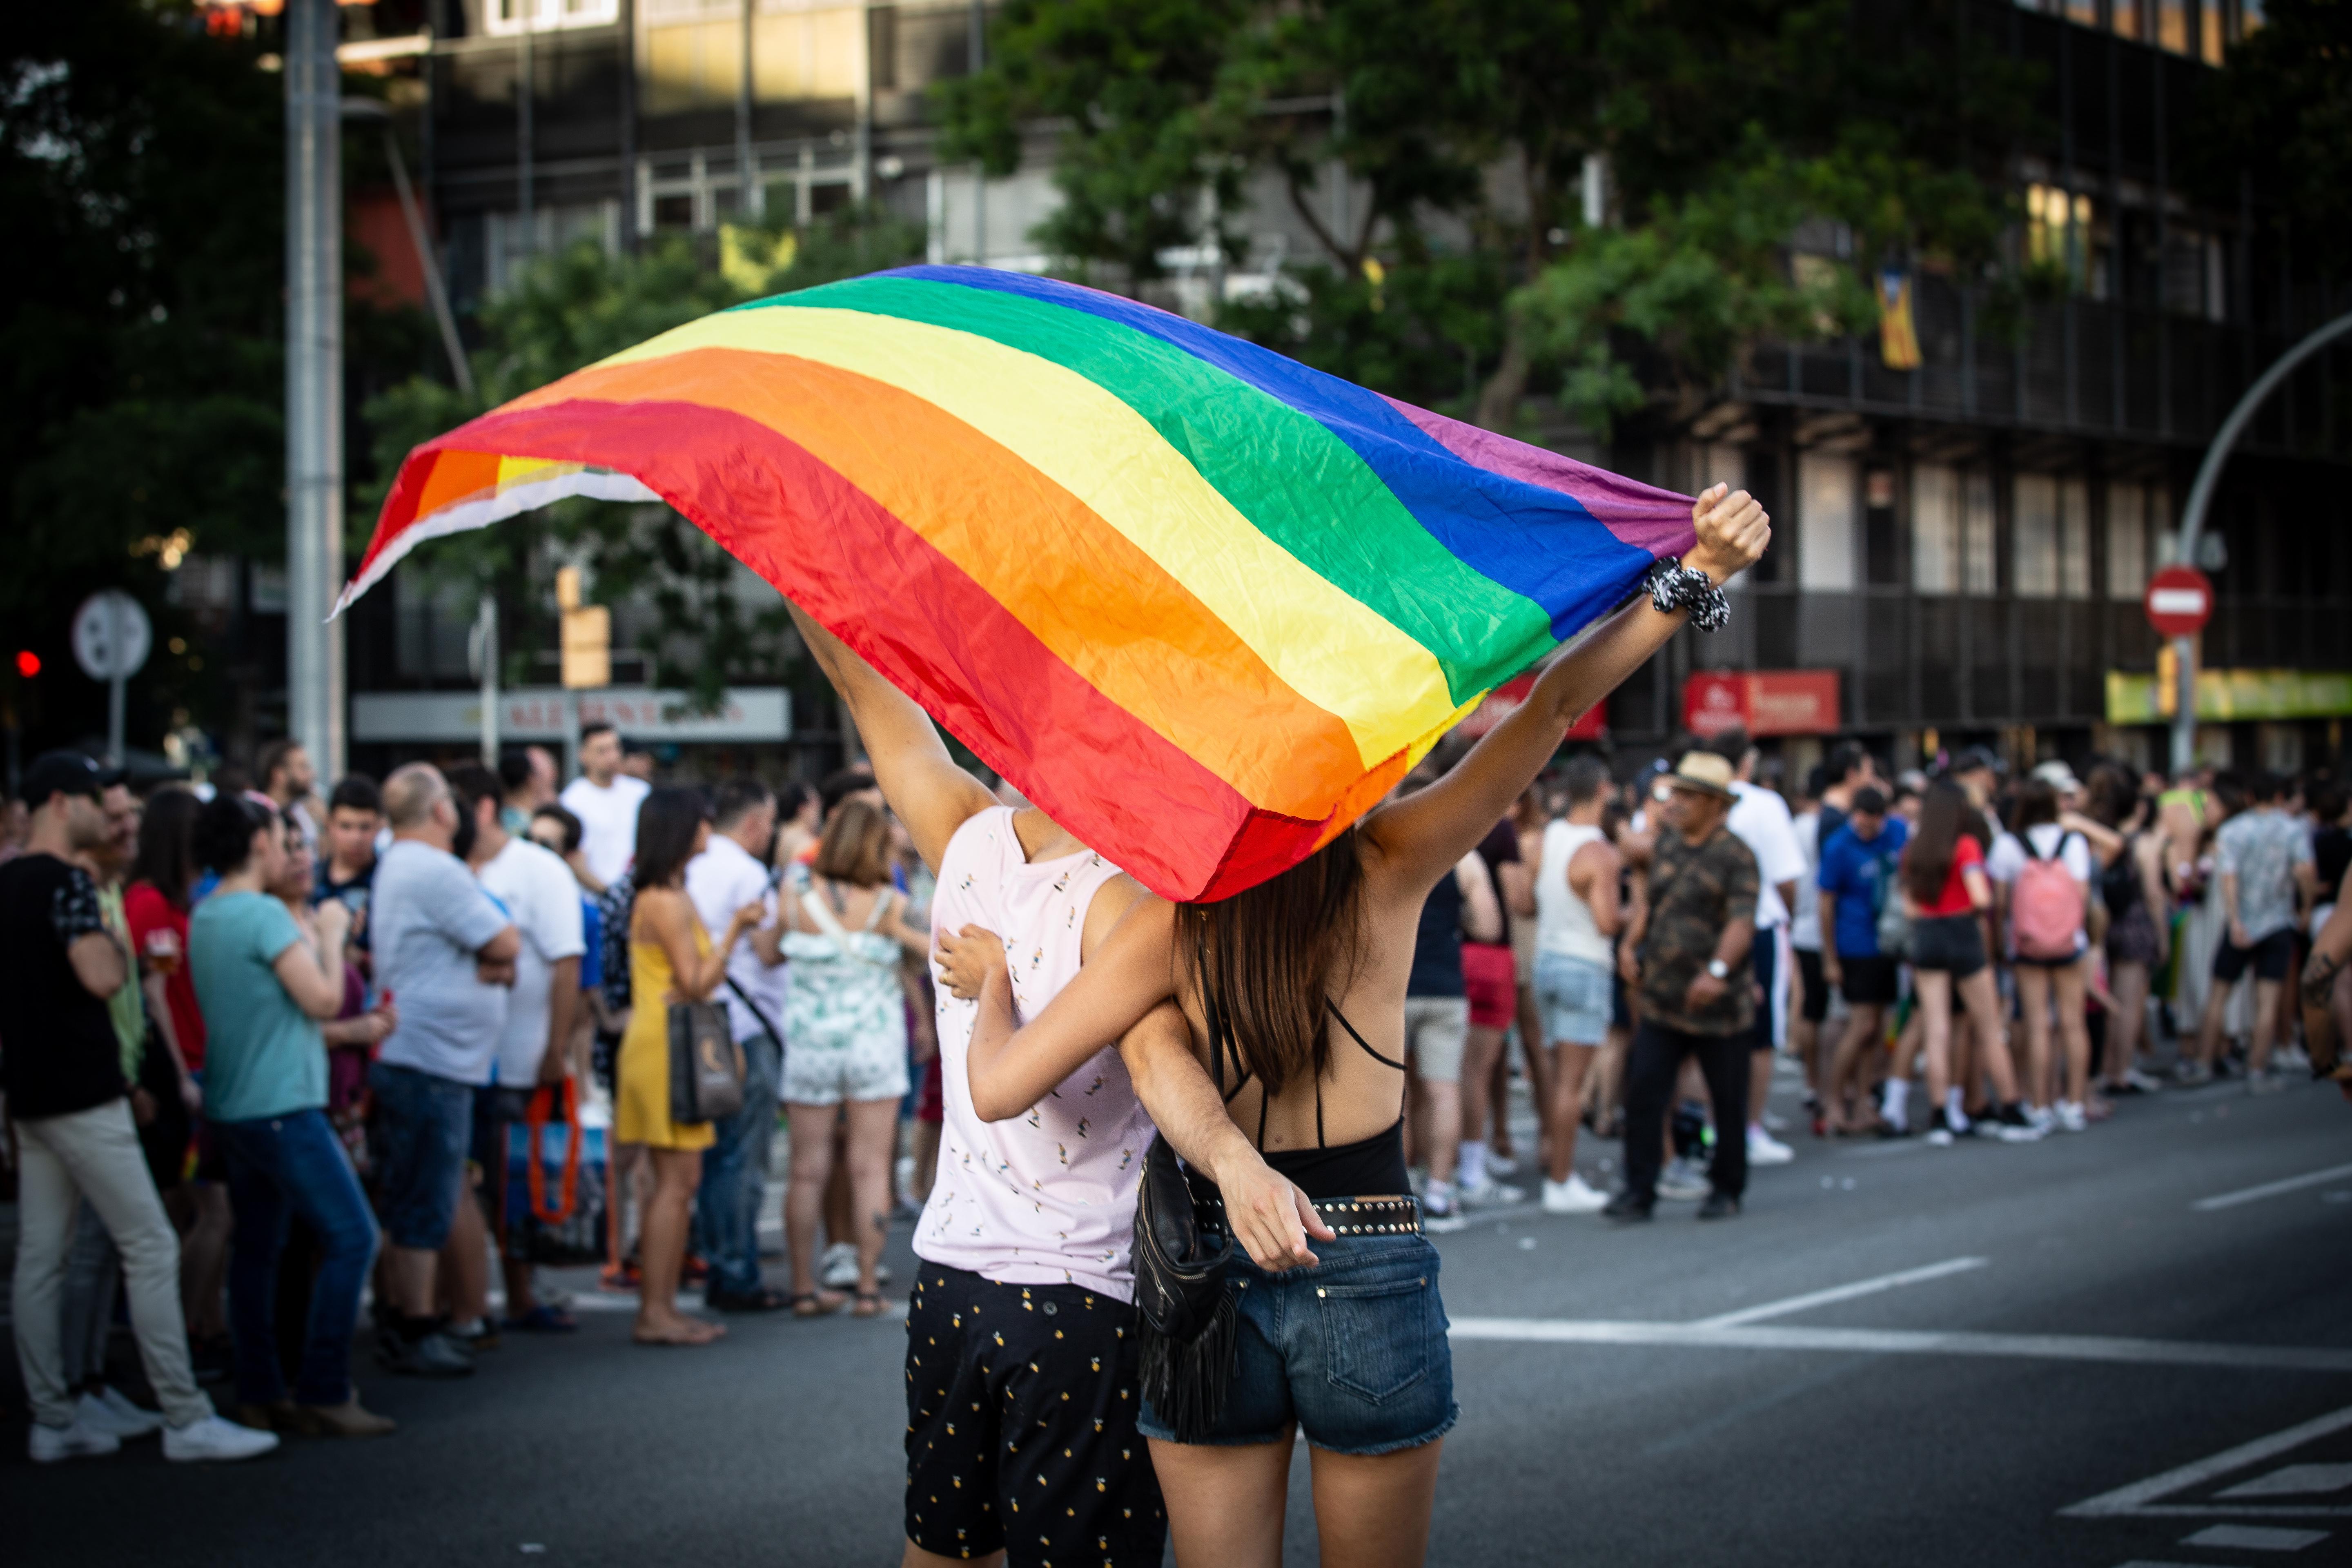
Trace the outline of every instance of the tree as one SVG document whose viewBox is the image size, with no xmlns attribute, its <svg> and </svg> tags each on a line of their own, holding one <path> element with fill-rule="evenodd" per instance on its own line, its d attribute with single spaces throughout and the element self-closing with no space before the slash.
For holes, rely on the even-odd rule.
<svg viewBox="0 0 2352 1568">
<path fill-rule="evenodd" d="M 2214 205 L 2226 208 L 2237 205 L 2241 174 L 2249 174 L 2257 193 L 2275 203 L 2285 215 L 2297 270 L 2340 279 L 2352 254 L 2352 5 L 2343 0 L 2271 0 L 2264 26 L 2231 50 L 2221 71 L 2204 79 L 2196 111 L 2197 133 L 2184 146 L 2193 175 Z"/>
<path fill-rule="evenodd" d="M 478 394 L 471 401 L 433 376 L 413 376 L 366 405 L 378 479 L 354 510 L 353 552 L 362 547 L 403 458 L 412 447 L 509 400 L 677 326 L 760 294 L 813 285 L 920 258 L 922 230 L 874 208 L 840 209 L 806 230 L 753 230 L 725 237 L 731 266 L 713 269 L 686 236 L 659 237 L 636 255 L 611 256 L 591 241 L 534 262 L 512 289 L 483 304 L 477 323 L 481 345 L 469 355 Z M 401 567 L 428 582 L 488 584 L 503 605 L 512 685 L 530 676 L 528 651 L 554 645 L 554 615 L 546 570 L 551 558 L 583 565 L 597 601 L 650 605 L 662 680 L 681 684 L 698 707 L 715 708 L 727 684 L 791 668 L 795 643 L 781 602 L 748 605 L 737 594 L 738 566 L 723 550 L 670 508 L 575 500 L 425 546 Z"/>
</svg>

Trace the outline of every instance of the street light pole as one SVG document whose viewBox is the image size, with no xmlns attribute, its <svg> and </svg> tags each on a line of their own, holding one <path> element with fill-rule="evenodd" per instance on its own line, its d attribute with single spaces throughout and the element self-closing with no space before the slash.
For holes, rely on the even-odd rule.
<svg viewBox="0 0 2352 1568">
<path fill-rule="evenodd" d="M 2201 463 L 2182 517 L 2178 558 L 2183 564 L 2196 564 L 2197 549 L 2203 522 L 2229 454 L 2263 401 L 2304 361 L 2340 337 L 2352 332 L 2352 314 L 2345 314 L 2312 331 L 2275 361 L 2242 397 L 2213 438 Z M 2170 746 L 2172 772 L 2183 775 L 2194 765 L 2197 675 L 2194 639 L 2185 637 L 2175 639 L 2178 689 Z"/>
<path fill-rule="evenodd" d="M 339 67 L 334 54 L 340 27 L 334 0 L 287 0 L 284 68 L 287 146 L 286 353 L 288 538 L 288 729 L 330 780 L 345 771 L 344 641 L 341 626 L 326 619 L 342 575 L 343 485 L 342 365 Z"/>
</svg>

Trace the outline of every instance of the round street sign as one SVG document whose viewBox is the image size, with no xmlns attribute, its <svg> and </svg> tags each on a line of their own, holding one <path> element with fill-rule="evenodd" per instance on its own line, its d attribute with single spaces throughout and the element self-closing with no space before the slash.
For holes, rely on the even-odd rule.
<svg viewBox="0 0 2352 1568">
<path fill-rule="evenodd" d="M 80 668 L 93 680 L 126 679 L 142 668 L 152 647 L 152 626 L 146 613 L 134 598 L 118 590 L 107 590 L 92 595 L 78 610 L 71 630 L 71 644 Z"/>
<path fill-rule="evenodd" d="M 2213 587 L 2204 573 L 2192 565 L 2176 564 L 2158 571 L 2149 581 L 2143 602 L 2149 623 L 2159 635 L 2169 637 L 2192 636 L 2202 629 L 2210 618 L 2213 603 Z"/>
</svg>

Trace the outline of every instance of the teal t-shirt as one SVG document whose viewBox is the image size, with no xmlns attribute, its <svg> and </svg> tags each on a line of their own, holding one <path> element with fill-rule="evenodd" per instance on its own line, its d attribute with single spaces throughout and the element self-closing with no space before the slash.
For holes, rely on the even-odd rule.
<svg viewBox="0 0 2352 1568">
<path fill-rule="evenodd" d="M 196 996 L 206 1023 L 207 1041 L 203 1078 L 205 1115 L 215 1122 L 250 1121 L 326 1106 L 327 1058 L 319 1025 L 300 1011 L 274 972 L 273 964 L 301 935 L 286 906 L 275 897 L 254 891 L 209 897 L 195 908 L 190 925 L 188 960 Z"/>
</svg>

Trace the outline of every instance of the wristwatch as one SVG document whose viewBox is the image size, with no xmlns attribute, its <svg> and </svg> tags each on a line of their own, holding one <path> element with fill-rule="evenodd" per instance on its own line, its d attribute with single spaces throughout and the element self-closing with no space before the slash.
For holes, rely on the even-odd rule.
<svg viewBox="0 0 2352 1568">
<path fill-rule="evenodd" d="M 1721 958 L 1714 958 L 1707 963 L 1706 972 L 1711 977 L 1720 981 L 1727 979 L 1729 973 L 1729 967 Z"/>
</svg>

